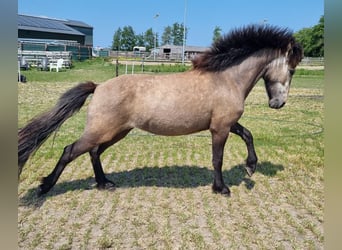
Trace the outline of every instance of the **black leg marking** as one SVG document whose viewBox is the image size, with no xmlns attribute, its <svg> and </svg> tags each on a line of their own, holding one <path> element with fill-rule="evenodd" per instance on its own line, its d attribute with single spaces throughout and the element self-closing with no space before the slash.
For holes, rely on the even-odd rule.
<svg viewBox="0 0 342 250">
<path fill-rule="evenodd" d="M 128 129 L 116 135 L 112 140 L 102 144 L 94 148 L 89 152 L 95 176 L 95 179 L 97 183 L 97 188 L 101 190 L 115 190 L 115 183 L 106 178 L 103 169 L 100 158 L 101 155 L 106 149 L 125 137 L 131 130 L 132 129 Z"/>
<path fill-rule="evenodd" d="M 63 153 L 60 158 L 52 172 L 46 177 L 42 178 L 41 183 L 41 184 L 38 189 L 38 194 L 39 196 L 48 192 L 56 183 L 61 174 L 67 165 L 69 163 L 75 159 L 82 154 L 89 151 L 89 150 L 94 146 L 82 140 L 79 140 L 74 143 L 65 147 Z"/>
<path fill-rule="evenodd" d="M 222 194 L 228 196 L 230 196 L 230 191 L 228 187 L 224 184 L 224 182 L 222 174 L 222 168 L 223 158 L 224 148 L 228 135 L 228 133 L 224 133 L 220 134 L 221 133 L 212 132 L 212 163 L 214 167 L 214 178 L 213 187 L 212 185 L 213 192 Z"/>
<path fill-rule="evenodd" d="M 247 172 L 247 174 L 251 177 L 255 171 L 257 166 L 257 163 L 258 159 L 255 150 L 253 141 L 253 137 L 250 131 L 239 123 L 235 123 L 231 128 L 231 132 L 235 134 L 240 136 L 245 143 L 247 147 L 248 155 L 246 160 L 246 164 L 245 168 Z"/>
</svg>

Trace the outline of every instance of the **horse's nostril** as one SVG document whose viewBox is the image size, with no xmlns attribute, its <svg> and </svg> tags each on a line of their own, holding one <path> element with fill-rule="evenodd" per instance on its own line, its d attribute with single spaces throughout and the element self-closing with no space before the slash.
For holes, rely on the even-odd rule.
<svg viewBox="0 0 342 250">
<path fill-rule="evenodd" d="M 278 109 L 282 108 L 285 104 L 285 102 L 283 101 L 281 101 L 277 98 L 273 99 L 272 98 L 269 102 L 269 107 L 274 109 Z"/>
</svg>

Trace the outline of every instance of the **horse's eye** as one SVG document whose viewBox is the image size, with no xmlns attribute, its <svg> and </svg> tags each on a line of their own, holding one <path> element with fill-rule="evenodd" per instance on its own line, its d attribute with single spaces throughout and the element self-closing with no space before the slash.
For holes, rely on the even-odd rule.
<svg viewBox="0 0 342 250">
<path fill-rule="evenodd" d="M 292 75 L 290 76 L 294 75 L 295 71 L 294 69 L 289 69 L 289 73 Z"/>
</svg>

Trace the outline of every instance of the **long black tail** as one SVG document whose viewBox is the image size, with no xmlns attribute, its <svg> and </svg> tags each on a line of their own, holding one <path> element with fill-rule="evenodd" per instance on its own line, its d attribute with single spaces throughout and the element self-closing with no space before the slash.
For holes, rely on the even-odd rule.
<svg viewBox="0 0 342 250">
<path fill-rule="evenodd" d="M 38 149 L 48 137 L 70 117 L 83 106 L 88 96 L 95 91 L 97 85 L 92 82 L 88 82 L 84 83 L 81 83 L 64 93 L 60 98 L 56 105 L 50 110 L 34 118 L 24 127 L 18 130 L 18 177 L 20 177 L 21 172 L 26 162 L 32 153 Z"/>
</svg>

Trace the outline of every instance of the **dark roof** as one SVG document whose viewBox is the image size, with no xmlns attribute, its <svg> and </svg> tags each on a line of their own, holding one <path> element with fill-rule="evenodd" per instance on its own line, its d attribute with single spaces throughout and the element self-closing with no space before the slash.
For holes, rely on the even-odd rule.
<svg viewBox="0 0 342 250">
<path fill-rule="evenodd" d="M 67 25 L 81 27 L 90 28 L 92 29 L 93 27 L 81 21 L 74 20 L 70 20 L 68 19 L 66 20 L 62 20 L 63 23 Z"/>
<path fill-rule="evenodd" d="M 25 30 L 32 30 L 44 32 L 56 33 L 60 33 L 74 35 L 80 35 L 84 36 L 84 34 L 69 26 L 66 24 L 74 25 L 72 26 L 87 27 L 92 28 L 92 27 L 84 23 L 79 21 L 67 20 L 55 19 L 44 17 L 40 17 L 25 15 L 20 15 L 19 13 L 18 18 L 18 29 Z"/>
</svg>

